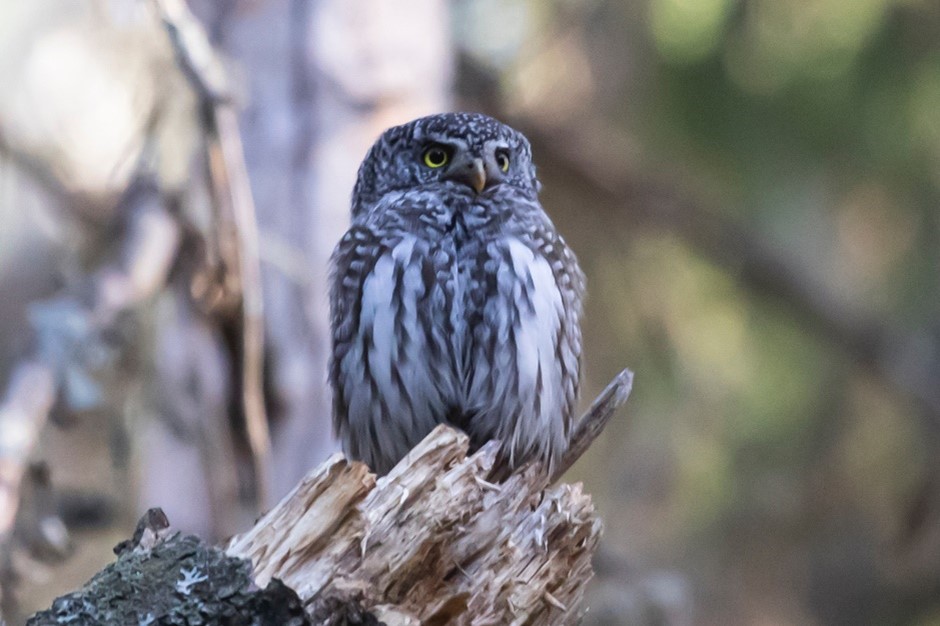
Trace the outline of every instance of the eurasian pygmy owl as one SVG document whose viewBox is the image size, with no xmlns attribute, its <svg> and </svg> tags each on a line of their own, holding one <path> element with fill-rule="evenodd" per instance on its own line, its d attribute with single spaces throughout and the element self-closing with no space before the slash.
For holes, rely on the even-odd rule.
<svg viewBox="0 0 940 626">
<path fill-rule="evenodd" d="M 574 256 L 540 205 L 538 183 L 528 140 L 516 130 L 482 114 L 457 113 L 428 116 L 387 130 L 371 148 L 360 167 L 352 199 L 352 224 L 332 254 L 330 288 L 332 347 L 329 375 L 334 393 L 334 427 L 348 457 L 364 461 L 379 474 L 386 473 L 440 422 L 465 430 L 475 448 L 493 438 L 501 443 L 501 457 L 511 468 L 535 457 L 551 468 L 567 448 L 579 386 L 581 342 L 580 319 L 585 280 Z"/>
</svg>

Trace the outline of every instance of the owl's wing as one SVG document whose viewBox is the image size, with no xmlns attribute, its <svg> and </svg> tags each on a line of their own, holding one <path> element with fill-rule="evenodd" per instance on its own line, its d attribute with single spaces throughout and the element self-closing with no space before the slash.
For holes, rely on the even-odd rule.
<svg viewBox="0 0 940 626">
<path fill-rule="evenodd" d="M 443 296 L 429 249 L 431 244 L 428 239 L 381 221 L 389 217 L 379 214 L 374 220 L 354 224 L 337 246 L 331 262 L 331 310 L 332 346 L 330 377 L 334 392 L 334 426 L 348 455 L 367 463 L 380 474 L 386 472 L 438 423 L 444 419 L 448 406 L 447 390 L 452 378 L 448 373 L 446 338 L 430 318 Z"/>
<path fill-rule="evenodd" d="M 580 319 L 584 280 L 573 254 L 546 218 L 541 218 L 541 208 L 533 204 L 535 216 L 524 223 L 511 224 L 485 245 L 481 267 L 489 268 L 489 280 L 477 281 L 476 288 L 483 290 L 481 322 L 474 328 L 469 398 L 471 406 L 478 407 L 472 421 L 466 427 L 480 439 L 495 437 L 504 442 L 511 463 L 536 456 L 553 465 L 567 447 L 578 392 L 581 348 Z"/>
<path fill-rule="evenodd" d="M 558 362 L 560 377 L 559 382 L 564 395 L 564 409 L 566 438 L 570 433 L 580 385 L 580 367 L 582 344 L 580 321 L 582 313 L 586 282 L 585 277 L 578 264 L 575 254 L 550 223 L 536 227 L 531 231 L 536 257 L 544 260 L 550 268 L 562 302 L 562 306 L 556 343 L 556 358 Z"/>
</svg>

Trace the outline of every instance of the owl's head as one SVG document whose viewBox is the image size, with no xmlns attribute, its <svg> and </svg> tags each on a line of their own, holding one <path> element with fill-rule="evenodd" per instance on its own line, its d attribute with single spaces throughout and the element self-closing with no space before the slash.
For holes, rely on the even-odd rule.
<svg viewBox="0 0 940 626">
<path fill-rule="evenodd" d="M 498 185 L 512 185 L 535 196 L 539 189 L 528 140 L 519 132 L 486 115 L 475 113 L 444 113 L 421 118 L 386 130 L 369 151 L 360 167 L 353 195 L 352 211 L 353 217 L 365 212 L 387 193 L 438 185 L 454 185 L 470 194 L 484 193 Z"/>
</svg>

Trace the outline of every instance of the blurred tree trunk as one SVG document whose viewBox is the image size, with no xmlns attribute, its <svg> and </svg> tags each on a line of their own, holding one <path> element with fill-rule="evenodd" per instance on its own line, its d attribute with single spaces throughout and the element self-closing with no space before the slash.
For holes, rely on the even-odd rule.
<svg viewBox="0 0 940 626">
<path fill-rule="evenodd" d="M 35 304 L 28 290 L 8 300 L 39 305 L 24 334 L 11 327 L 0 329 L 0 340 L 23 335 L 21 353 L 48 361 L 57 372 L 55 394 L 65 413 L 90 412 L 69 399 L 73 387 L 85 392 L 81 400 L 113 418 L 106 427 L 123 459 L 126 428 L 141 442 L 140 501 L 160 504 L 187 530 L 215 539 L 245 528 L 256 513 L 244 510 L 254 484 L 246 471 L 244 432 L 237 419 L 258 376 L 247 375 L 248 334 L 239 315 L 249 309 L 243 261 L 257 242 L 264 265 L 263 288 L 268 368 L 265 393 L 273 440 L 272 467 L 250 469 L 271 479 L 258 491 L 277 498 L 335 447 L 330 432 L 330 401 L 326 383 L 327 337 L 326 271 L 329 253 L 345 226 L 356 167 L 373 139 L 387 126 L 448 107 L 452 61 L 444 0 L 422 0 L 410 3 L 279 0 L 192 0 L 218 50 L 233 61 L 226 75 L 235 95 L 203 93 L 180 57 L 180 33 L 166 17 L 169 8 L 186 13 L 181 2 L 154 2 L 148 7 L 130 1 L 72 4 L 73 13 L 34 10 L 50 21 L 29 31 L 44 46 L 22 43 L 32 60 L 38 52 L 59 55 L 46 65 L 10 64 L 0 67 L 17 98 L 0 99 L 0 151 L 26 173 L 65 210 L 46 220 L 61 226 L 62 284 L 48 287 L 54 298 Z M 259 241 L 232 221 L 231 198 L 219 198 L 219 183 L 242 191 L 245 176 L 219 160 L 218 122 L 206 119 L 215 95 L 232 122 L 234 107 L 240 111 L 244 154 L 262 232 Z M 26 438 L 1 482 L 10 502 L 20 497 L 19 482 L 36 447 L 34 438 Z M 175 234 L 158 264 L 146 253 L 158 239 L 149 232 L 154 225 Z M 115 357 L 96 370 L 78 358 L 111 347 L 140 370 Z M 145 182 L 147 202 L 159 203 L 158 210 L 123 200 L 135 183 Z M 16 255 L 2 254 L 16 265 L 39 267 L 29 254 Z M 8 536 L 14 515 L 7 505 L 0 535 Z M 13 362 L 0 365 L 5 392 Z M 39 411 L 31 426 L 38 433 L 48 416 Z M 88 336 L 67 334 L 77 318 Z M 141 323 L 120 335 L 117 322 Z M 114 106 L 115 118 L 99 114 L 107 102 Z M 228 139 L 239 138 L 234 122 L 226 126 Z M 55 354 L 37 354 L 47 344 L 60 348 Z M 82 72 L 72 72 L 67 60 L 81 61 Z M 155 413 L 160 419 L 137 421 L 140 413 Z M 62 335 L 67 345 L 38 339 Z M 92 71 L 96 80 L 73 78 Z"/>
<path fill-rule="evenodd" d="M 382 0 L 272 0 L 251 2 L 199 2 L 193 7 L 205 22 L 215 44 L 236 63 L 245 81 L 245 105 L 241 121 L 245 154 L 256 205 L 260 230 L 268 350 L 269 414 L 272 419 L 273 468 L 270 495 L 277 498 L 336 447 L 331 435 L 331 406 L 326 379 L 328 346 L 327 297 L 327 264 L 330 252 L 348 224 L 349 198 L 358 164 L 371 143 L 385 127 L 448 107 L 452 64 L 446 6 L 443 0 L 421 0 L 405 3 Z"/>
</svg>

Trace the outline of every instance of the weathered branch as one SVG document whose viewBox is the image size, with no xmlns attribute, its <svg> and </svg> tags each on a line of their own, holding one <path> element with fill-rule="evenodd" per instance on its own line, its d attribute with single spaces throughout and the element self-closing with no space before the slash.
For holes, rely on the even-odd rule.
<svg viewBox="0 0 940 626">
<path fill-rule="evenodd" d="M 55 399 L 55 377 L 52 368 L 38 362 L 27 361 L 18 365 L 14 371 L 3 402 L 0 406 L 0 560 L 6 561 L 3 556 L 10 547 L 9 542 L 19 504 L 21 483 L 27 468 L 29 456 L 32 452 Z"/>
<path fill-rule="evenodd" d="M 606 426 L 616 410 L 625 403 L 631 393 L 634 374 L 629 369 L 625 369 L 613 379 L 594 401 L 586 413 L 582 416 L 577 425 L 568 449 L 550 479 L 550 484 L 556 481 L 580 458 Z"/>
<path fill-rule="evenodd" d="M 153 0 L 165 26 L 179 66 L 198 96 L 203 113 L 206 157 L 216 216 L 216 227 L 212 233 L 218 238 L 218 249 L 223 266 L 223 296 L 236 301 L 240 314 L 240 365 L 242 405 L 254 474 L 257 506 L 262 509 L 266 506 L 270 464 L 270 439 L 263 392 L 264 324 L 257 221 L 238 124 L 238 113 L 230 96 L 225 75 L 202 26 L 190 11 L 184 0 Z"/>
</svg>

